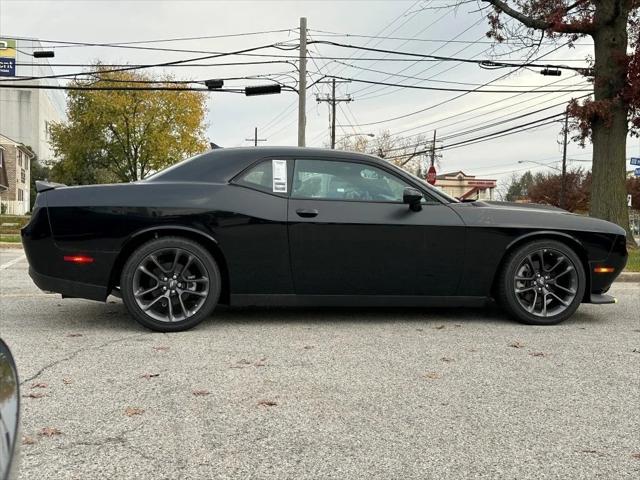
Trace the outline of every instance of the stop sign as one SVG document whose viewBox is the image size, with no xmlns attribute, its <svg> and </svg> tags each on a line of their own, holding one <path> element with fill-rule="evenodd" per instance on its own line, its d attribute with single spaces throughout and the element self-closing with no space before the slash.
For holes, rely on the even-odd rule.
<svg viewBox="0 0 640 480">
<path fill-rule="evenodd" d="M 433 165 L 428 169 L 427 176 L 427 182 L 432 185 L 435 185 L 436 181 L 436 170 L 434 166 Z"/>
</svg>

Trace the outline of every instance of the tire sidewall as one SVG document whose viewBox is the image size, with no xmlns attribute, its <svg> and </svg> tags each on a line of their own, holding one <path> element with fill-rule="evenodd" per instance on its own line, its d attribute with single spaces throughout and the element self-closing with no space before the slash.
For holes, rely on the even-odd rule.
<svg viewBox="0 0 640 480">
<path fill-rule="evenodd" d="M 120 281 L 122 299 L 129 312 L 137 322 L 149 329 L 162 332 L 172 332 L 190 329 L 201 322 L 211 314 L 219 299 L 221 287 L 220 273 L 216 262 L 209 252 L 201 245 L 193 241 L 179 237 L 166 237 L 152 240 L 140 246 L 129 258 L 123 268 Z M 163 322 L 150 317 L 138 306 L 133 293 L 133 280 L 135 272 L 139 264 L 145 257 L 154 252 L 171 248 L 179 248 L 187 251 L 198 258 L 206 270 L 209 280 L 209 294 L 204 303 L 197 313 L 185 320 L 174 322 Z"/>
<path fill-rule="evenodd" d="M 538 325 L 550 325 L 559 323 L 567 319 L 576 311 L 583 299 L 586 286 L 586 276 L 582 262 L 576 253 L 569 247 L 563 243 L 551 240 L 539 240 L 527 244 L 518 249 L 510 258 L 505 267 L 503 274 L 502 287 L 505 291 L 501 292 L 507 310 L 515 316 L 520 322 Z M 577 274 L 578 282 L 576 294 L 571 304 L 563 311 L 553 316 L 545 317 L 540 317 L 527 312 L 518 300 L 515 291 L 515 274 L 522 261 L 530 254 L 545 248 L 558 251 L 567 257 L 571 262 Z"/>
</svg>

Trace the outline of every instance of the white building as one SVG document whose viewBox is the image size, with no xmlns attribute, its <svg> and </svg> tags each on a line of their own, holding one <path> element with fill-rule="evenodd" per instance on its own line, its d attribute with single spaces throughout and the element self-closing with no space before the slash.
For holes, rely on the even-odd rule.
<svg viewBox="0 0 640 480">
<path fill-rule="evenodd" d="M 31 147 L 40 161 L 46 162 L 54 159 L 53 151 L 48 143 L 49 137 L 49 125 L 53 122 L 59 122 L 65 120 L 66 99 L 62 90 L 40 90 L 24 88 L 0 88 L 0 134 L 5 136 L 20 144 Z M 0 46 L 5 45 L 4 51 L 0 49 L 0 58 L 14 55 L 16 64 L 16 77 L 0 76 L 0 81 L 8 84 L 33 85 L 58 85 L 57 79 L 23 80 L 18 77 L 40 77 L 54 75 L 47 58 L 36 59 L 30 54 L 36 50 L 43 50 L 42 45 L 36 40 L 16 40 L 16 50 L 7 48 L 7 39 L 0 37 Z"/>
</svg>

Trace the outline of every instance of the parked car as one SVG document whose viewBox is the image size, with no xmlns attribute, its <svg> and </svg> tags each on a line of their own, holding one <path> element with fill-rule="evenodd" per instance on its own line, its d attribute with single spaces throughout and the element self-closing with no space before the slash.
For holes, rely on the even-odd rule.
<svg viewBox="0 0 640 480">
<path fill-rule="evenodd" d="M 321 149 L 282 147 L 218 149 L 189 159 L 136 183 L 71 187 L 39 181 L 32 220 L 21 232 L 31 277 L 41 289 L 72 297 L 104 301 L 111 292 L 120 295 L 132 316 L 145 327 L 160 331 L 185 330 L 203 321 L 219 303 L 232 305 L 437 306 L 478 306 L 493 298 L 520 322 L 543 325 L 559 323 L 572 315 L 581 303 L 613 303 L 614 298 L 605 294 L 627 261 L 625 230 L 611 223 L 541 206 L 477 202 L 461 203 L 388 162 L 369 155 Z"/>
<path fill-rule="evenodd" d="M 5 342 L 0 338 L 0 480 L 11 480 L 17 478 L 19 439 L 19 415 L 20 407 L 19 384 L 16 366 L 12 354 Z"/>
</svg>

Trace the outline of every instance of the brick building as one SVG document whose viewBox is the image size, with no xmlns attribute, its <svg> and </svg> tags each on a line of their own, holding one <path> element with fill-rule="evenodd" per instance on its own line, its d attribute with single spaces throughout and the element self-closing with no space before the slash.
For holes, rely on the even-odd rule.
<svg viewBox="0 0 640 480">
<path fill-rule="evenodd" d="M 30 211 L 30 164 L 34 154 L 23 145 L 11 139 L 0 134 L 0 153 L 2 160 L 3 169 L 7 178 L 7 189 L 4 190 L 0 189 L 0 201 L 2 213 L 22 215 Z"/>
</svg>

